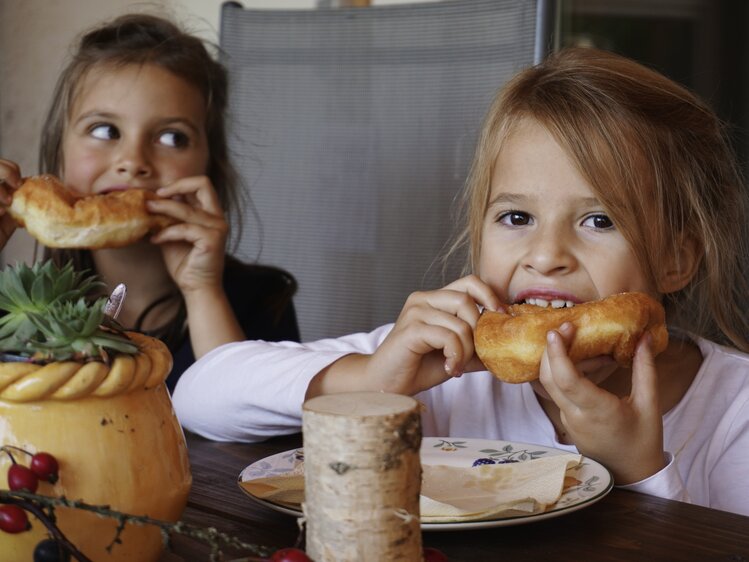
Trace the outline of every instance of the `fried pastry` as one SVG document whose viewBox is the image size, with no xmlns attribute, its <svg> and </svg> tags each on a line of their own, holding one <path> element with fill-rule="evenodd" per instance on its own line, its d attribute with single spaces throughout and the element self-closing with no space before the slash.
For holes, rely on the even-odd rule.
<svg viewBox="0 0 749 562">
<path fill-rule="evenodd" d="M 662 305 L 646 294 L 637 292 L 614 294 L 604 299 L 580 304 L 567 308 L 546 308 L 528 304 L 508 305 L 506 313 L 484 310 L 473 333 L 476 353 L 488 370 L 501 380 L 512 383 L 527 382 L 538 378 L 542 354 L 546 346 L 546 334 L 551 330 L 558 329 L 564 322 L 571 322 L 577 329 L 567 353 L 573 362 L 602 355 L 610 355 L 621 365 L 631 365 L 637 343 L 646 331 L 652 335 L 652 347 L 654 355 L 662 352 L 668 345 L 668 335 L 665 323 L 665 313 Z"/>
<path fill-rule="evenodd" d="M 81 197 L 71 192 L 56 178 L 50 174 L 27 178 L 18 190 L 14 192 L 9 211 L 13 218 L 35 238 L 45 245 L 52 248 L 91 249 L 123 247 L 132 244 L 151 232 L 156 232 L 177 221 L 170 217 L 150 213 L 146 207 L 146 200 L 158 198 L 153 192 L 139 189 L 129 189 Z"/>
</svg>

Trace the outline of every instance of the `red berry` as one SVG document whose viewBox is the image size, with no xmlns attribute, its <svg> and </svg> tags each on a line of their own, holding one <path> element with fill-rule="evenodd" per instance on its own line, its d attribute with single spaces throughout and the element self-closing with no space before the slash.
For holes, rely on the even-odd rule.
<svg viewBox="0 0 749 562">
<path fill-rule="evenodd" d="M 38 476 L 27 467 L 19 464 L 12 464 L 8 471 L 8 485 L 10 489 L 16 491 L 21 490 L 25 490 L 32 493 L 36 492 L 38 485 Z"/>
<path fill-rule="evenodd" d="M 305 552 L 301 550 L 293 548 L 285 548 L 276 551 L 270 558 L 270 562 L 312 562 Z"/>
<path fill-rule="evenodd" d="M 45 452 L 39 452 L 32 456 L 30 467 L 33 472 L 41 479 L 54 483 L 57 481 L 59 468 L 58 462 L 54 456 Z"/>
<path fill-rule="evenodd" d="M 447 556 L 439 550 L 435 548 L 429 547 L 425 547 L 423 550 L 423 556 L 424 562 L 448 562 Z"/>
<path fill-rule="evenodd" d="M 10 533 L 19 533 L 27 530 L 31 527 L 29 523 L 27 514 L 23 509 L 16 505 L 12 504 L 0 505 L 0 530 Z"/>
</svg>

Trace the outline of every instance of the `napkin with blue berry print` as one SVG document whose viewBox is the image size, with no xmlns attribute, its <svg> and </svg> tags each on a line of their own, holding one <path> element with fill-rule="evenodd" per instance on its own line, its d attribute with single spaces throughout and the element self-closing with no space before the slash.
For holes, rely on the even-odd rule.
<svg viewBox="0 0 749 562">
<path fill-rule="evenodd" d="M 581 455 L 565 453 L 518 463 L 482 465 L 473 467 L 462 467 L 439 465 L 422 465 L 422 482 L 420 508 L 422 523 L 463 522 L 502 518 L 542 513 L 554 505 L 566 488 L 578 482 L 566 473 L 579 465 L 582 459 Z M 239 484 L 253 496 L 290 508 L 299 509 L 304 499 L 304 485 L 303 462 L 292 471 L 281 475 L 244 481 Z"/>
<path fill-rule="evenodd" d="M 518 463 L 481 465 L 468 468 L 442 465 L 423 465 L 420 511 L 422 523 L 462 522 L 542 513 L 555 504 L 566 487 L 577 482 L 567 476 L 567 471 L 578 466 L 583 458 L 577 454 L 560 454 Z"/>
</svg>

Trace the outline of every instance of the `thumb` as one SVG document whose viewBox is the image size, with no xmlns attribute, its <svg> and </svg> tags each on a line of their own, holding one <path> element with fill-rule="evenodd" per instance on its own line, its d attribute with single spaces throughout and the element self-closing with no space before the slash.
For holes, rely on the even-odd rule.
<svg viewBox="0 0 749 562">
<path fill-rule="evenodd" d="M 631 395 L 632 401 L 638 410 L 643 411 L 654 411 L 659 412 L 658 391 L 658 376 L 654 357 L 651 346 L 652 342 L 652 336 L 648 333 L 642 337 L 638 343 L 633 361 L 632 376 L 632 386 Z"/>
</svg>

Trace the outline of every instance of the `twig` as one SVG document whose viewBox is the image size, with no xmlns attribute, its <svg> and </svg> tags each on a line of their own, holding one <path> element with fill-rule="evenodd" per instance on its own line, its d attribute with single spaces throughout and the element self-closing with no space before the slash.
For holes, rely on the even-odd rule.
<svg viewBox="0 0 749 562">
<path fill-rule="evenodd" d="M 107 506 L 100 506 L 88 504 L 80 500 L 70 500 L 64 497 L 52 497 L 21 491 L 0 490 L 0 503 L 14 503 L 36 515 L 52 533 L 55 539 L 60 540 L 73 556 L 82 562 L 88 561 L 59 530 L 42 508 L 45 507 L 52 510 L 56 507 L 64 507 L 83 510 L 95 513 L 101 517 L 109 517 L 117 520 L 119 524 L 112 542 L 106 549 L 109 550 L 120 541 L 119 536 L 127 523 L 139 525 L 151 525 L 159 528 L 167 544 L 170 533 L 175 533 L 204 542 L 211 548 L 210 558 L 212 562 L 220 560 L 222 546 L 247 551 L 262 557 L 268 557 L 276 549 L 246 543 L 235 537 L 219 531 L 213 527 L 199 527 L 179 521 L 173 522 L 155 519 L 147 516 L 130 515 L 111 509 Z"/>
<path fill-rule="evenodd" d="M 54 539 L 58 541 L 68 552 L 80 562 L 93 562 L 81 552 L 77 548 L 62 532 L 49 515 L 38 505 L 32 501 L 22 499 L 8 498 L 8 500 L 2 500 L 2 503 L 14 504 L 33 514 L 43 523 Z"/>
</svg>

